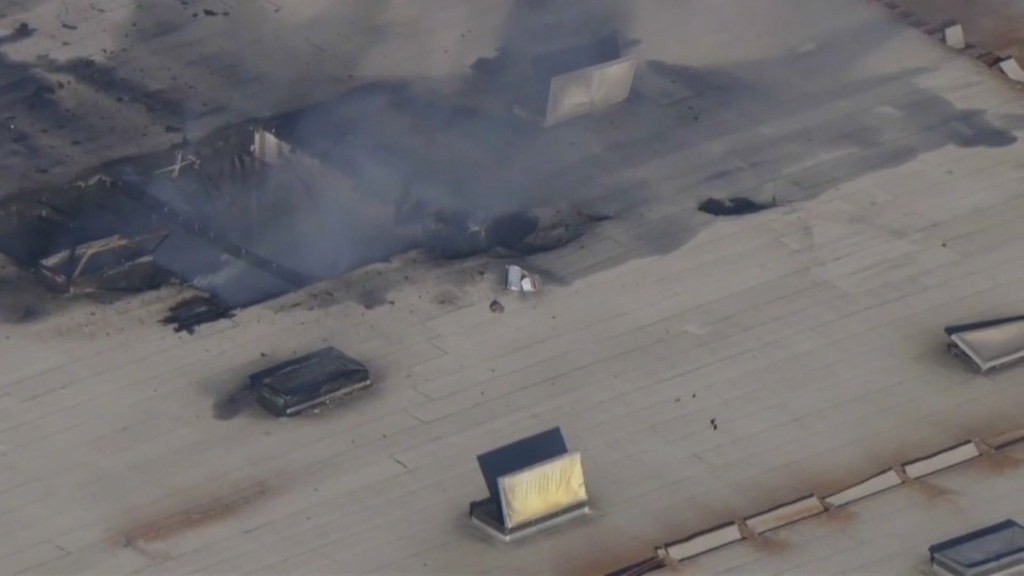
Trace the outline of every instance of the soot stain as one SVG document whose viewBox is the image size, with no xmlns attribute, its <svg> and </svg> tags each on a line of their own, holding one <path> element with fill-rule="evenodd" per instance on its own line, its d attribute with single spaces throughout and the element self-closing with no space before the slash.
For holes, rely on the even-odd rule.
<svg viewBox="0 0 1024 576">
<path fill-rule="evenodd" d="M 158 118 L 168 119 L 172 122 L 177 122 L 184 118 L 185 111 L 181 94 L 174 94 L 170 91 L 153 89 L 136 80 L 125 77 L 114 66 L 88 58 L 76 58 L 64 61 L 57 61 L 45 56 L 38 60 L 37 65 L 41 70 L 68 75 L 84 85 L 89 86 L 101 93 L 106 94 L 120 102 L 136 102 L 142 105 L 146 111 Z"/>
<path fill-rule="evenodd" d="M 962 109 L 915 83 L 918 70 L 845 81 L 805 89 L 788 81 L 796 65 L 807 67 L 816 62 L 779 58 L 719 68 L 698 68 L 653 61 L 638 72 L 685 88 L 690 96 L 668 107 L 641 93 L 600 117 L 589 117 L 543 130 L 511 114 L 496 113 L 486 102 L 504 98 L 492 91 L 522 76 L 523 44 L 504 46 L 493 60 L 481 60 L 469 77 L 454 77 L 445 90 L 411 81 L 369 82 L 335 100 L 281 116 L 257 120 L 318 162 L 351 178 L 354 192 L 338 205 L 326 204 L 324 190 L 300 177 L 278 194 L 288 201 L 262 209 L 273 218 L 247 230 L 237 210 L 201 202 L 206 184 L 197 179 L 179 198 L 192 198 L 180 210 L 201 211 L 204 224 L 283 263 L 302 256 L 312 277 L 334 277 L 418 246 L 442 260 L 478 256 L 532 256 L 563 247 L 588 234 L 600 217 L 545 219 L 540 214 L 551 205 L 583 205 L 608 198 L 610 181 L 670 156 L 680 156 L 731 136 L 735 142 L 696 174 L 671 198 L 657 187 L 613 190 L 629 198 L 630 208 L 614 215 L 637 227 L 621 236 L 622 253 L 561 276 L 568 282 L 631 259 L 678 250 L 703 225 L 692 217 L 693 203 L 704 197 L 697 210 L 722 215 L 760 211 L 782 174 L 789 183 L 779 200 L 786 203 L 810 200 L 829 189 L 881 169 L 896 167 L 943 146 L 1002 147 L 1016 143 L 1016 135 L 991 123 L 982 111 Z M 123 92 L 173 116 L 182 113 L 175 100 L 118 77 L 115 71 L 92 61 L 45 64 L 110 92 Z M 757 126 L 835 103 L 835 99 L 874 92 L 891 95 L 859 110 L 783 134 L 753 130 Z M 296 288 L 275 283 L 242 300 L 251 304 Z M 307 196 L 327 228 L 316 228 L 294 199 Z M 240 275 L 233 285 L 210 288 L 234 293 L 256 284 L 252 275 Z M 852 55 L 814 56 L 838 71 Z M 200 238 L 190 244 L 207 252 L 204 261 L 216 261 L 217 246 L 201 248 Z M 658 208 L 663 214 L 647 223 L 637 215 Z M 473 83 L 475 76 L 502 77 L 502 82 Z M 392 212 L 390 221 L 359 215 Z M 566 142 L 589 142 L 588 146 L 565 147 Z M 743 110 L 743 126 L 737 123 L 735 110 Z M 121 172 L 137 172 L 128 161 Z M 702 119 L 696 126 L 688 119 L 695 114 Z M 192 279 L 209 274 L 191 271 Z"/>
<path fill-rule="evenodd" d="M 111 544 L 134 549 L 148 556 L 147 546 L 169 540 L 187 532 L 201 528 L 211 524 L 224 521 L 271 495 L 271 486 L 265 482 L 257 482 L 249 486 L 196 503 L 185 502 L 178 510 L 151 520 L 145 520 L 120 531 L 109 539 Z"/>
<path fill-rule="evenodd" d="M 361 290 L 355 299 L 365 310 L 372 310 L 394 304 L 394 302 L 388 300 L 386 292 L 369 287 Z"/>
<path fill-rule="evenodd" d="M 213 417 L 218 420 L 225 421 L 231 420 L 239 416 L 253 405 L 252 393 L 249 386 L 246 385 L 234 390 L 214 402 L 212 409 Z"/>
<path fill-rule="evenodd" d="M 770 203 L 760 203 L 749 198 L 740 196 L 741 197 L 717 198 L 714 197 L 705 199 L 698 204 L 698 210 L 705 213 L 715 216 L 733 216 L 754 214 L 777 206 L 774 200 Z"/>
</svg>

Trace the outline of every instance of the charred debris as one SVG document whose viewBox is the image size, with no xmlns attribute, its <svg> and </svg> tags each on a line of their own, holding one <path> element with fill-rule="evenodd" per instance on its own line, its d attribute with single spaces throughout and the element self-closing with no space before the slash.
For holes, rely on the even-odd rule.
<svg viewBox="0 0 1024 576">
<path fill-rule="evenodd" d="M 215 296 L 205 296 L 199 295 L 184 300 L 174 305 L 166 316 L 161 321 L 164 325 L 172 326 L 175 332 L 184 332 L 191 334 L 201 325 L 220 320 L 229 319 L 234 316 L 234 310 Z"/>
<path fill-rule="evenodd" d="M 523 257 L 558 248 L 576 240 L 606 217 L 576 207 L 571 190 L 542 195 L 533 190 L 549 174 L 574 160 L 563 153 L 535 154 L 529 169 L 510 168 L 509 150 L 554 149 L 557 139 L 545 138 L 545 127 L 616 105 L 629 97 L 637 62 L 622 52 L 614 34 L 589 43 L 542 54 L 503 55 L 456 90 L 422 83 L 383 81 L 360 85 L 335 100 L 269 118 L 256 119 L 224 128 L 194 142 L 183 136 L 181 143 L 161 152 L 110 162 L 64 186 L 31 192 L 0 201 L 0 251 L 33 273 L 49 288 L 68 295 L 99 291 L 138 292 L 176 282 L 189 283 L 210 298 L 185 302 L 169 314 L 167 322 L 185 331 L 248 306 L 417 248 L 442 261 L 476 256 Z M 598 90 L 581 102 L 576 87 L 606 85 L 615 89 Z"/>
<path fill-rule="evenodd" d="M 698 211 L 714 216 L 737 216 L 753 214 L 766 210 L 777 207 L 777 202 L 775 196 L 767 203 L 760 202 L 746 197 L 738 196 L 724 198 L 710 197 L 701 201 L 698 206 Z"/>
<path fill-rule="evenodd" d="M 235 309 L 251 305 L 411 249 L 421 248 L 437 259 L 458 259 L 484 254 L 500 257 L 525 256 L 557 248 L 580 238 L 590 226 L 606 217 L 564 207 L 483 213 L 399 194 L 391 203 L 360 192 L 346 171 L 299 149 L 279 136 L 273 120 L 247 123 L 222 130 L 198 142 L 183 141 L 167 151 L 115 161 L 70 184 L 11 197 L 0 203 L 0 251 L 34 274 L 46 286 L 57 293 L 140 292 L 175 283 L 187 283 L 209 295 L 182 302 L 168 313 L 165 323 L 190 334 L 200 324 L 230 317 Z M 362 251 L 361 257 L 332 261 L 333 254 L 346 252 L 345 242 L 372 242 L 375 238 L 336 234 L 349 225 L 341 213 L 353 210 L 385 234 L 378 250 Z M 317 211 L 326 217 L 312 238 L 295 239 Z"/>
</svg>

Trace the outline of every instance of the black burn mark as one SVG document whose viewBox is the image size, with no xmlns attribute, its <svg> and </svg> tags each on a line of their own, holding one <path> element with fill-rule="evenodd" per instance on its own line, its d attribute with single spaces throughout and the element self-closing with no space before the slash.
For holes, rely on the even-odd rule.
<svg viewBox="0 0 1024 576">
<path fill-rule="evenodd" d="M 35 34 L 36 29 L 26 22 L 22 22 L 11 32 L 4 35 L 0 35 L 0 46 L 7 44 L 15 43 L 31 37 Z"/>
<path fill-rule="evenodd" d="M 387 299 L 387 293 L 376 290 L 371 287 L 366 287 L 360 291 L 356 299 L 359 304 L 366 310 L 372 310 L 394 304 L 394 302 Z"/>
<path fill-rule="evenodd" d="M 698 210 L 705 213 L 715 216 L 733 216 L 753 214 L 776 206 L 774 199 L 771 203 L 761 203 L 745 197 L 713 198 L 706 198 L 698 204 Z"/>
<path fill-rule="evenodd" d="M 580 210 L 564 209 L 556 210 L 523 210 L 499 214 L 480 226 L 472 225 L 467 214 L 447 214 L 428 229 L 424 239 L 424 244 L 428 251 L 438 258 L 451 260 L 486 254 L 497 257 L 521 257 L 544 253 L 563 247 L 581 238 L 596 224 L 611 217 L 604 215 L 587 213 Z"/>
<path fill-rule="evenodd" d="M 103 94 L 107 95 L 118 102 L 139 104 L 154 117 L 180 123 L 184 118 L 183 94 L 176 94 L 169 90 L 161 90 L 153 89 L 137 81 L 123 76 L 113 66 L 98 62 L 90 58 L 76 58 L 64 61 L 57 61 L 46 57 L 37 62 L 41 70 L 67 75 Z"/>
<path fill-rule="evenodd" d="M 963 110 L 915 83 L 917 71 L 806 86 L 789 81 L 794 75 L 809 76 L 826 65 L 831 79 L 844 78 L 843 71 L 860 57 L 839 47 L 822 49 L 809 58 L 789 57 L 722 68 L 705 69 L 648 61 L 638 73 L 672 86 L 682 86 L 690 95 L 668 106 L 639 89 L 625 104 L 598 117 L 585 117 L 543 131 L 509 111 L 518 82 L 537 77 L 530 63 L 539 50 L 557 50 L 552 38 L 571 45 L 603 38 L 616 30 L 617 16 L 587 14 L 579 24 L 548 34 L 539 49 L 514 32 L 495 58 L 480 60 L 469 75 L 438 84 L 409 81 L 371 82 L 320 105 L 230 128 L 196 146 L 213 161 L 172 183 L 137 176 L 168 164 L 169 152 L 154 160 L 130 159 L 103 170 L 134 180 L 146 191 L 215 233 L 274 262 L 296 267 L 309 278 L 333 277 L 419 246 L 444 260 L 480 255 L 537 255 L 580 239 L 601 219 L 587 214 L 590 206 L 611 200 L 630 209 L 613 214 L 627 222 L 622 254 L 561 275 L 566 282 L 633 258 L 675 251 L 703 224 L 691 216 L 701 198 L 747 198 L 751 205 L 722 201 L 704 208 L 722 213 L 762 206 L 784 174 L 788 185 L 778 199 L 786 203 L 811 199 L 833 187 L 883 168 L 898 166 L 943 146 L 998 147 L 1016 143 L 1016 136 L 974 110 Z M 295 289 L 250 269 L 209 280 L 239 263 L 223 264 L 224 246 L 185 231 L 172 232 L 166 263 L 203 263 L 179 273 L 235 305 L 249 304 Z M 351 185 L 278 170 L 268 184 L 246 176 L 225 189 L 212 185 L 237 164 L 235 139 L 244 144 L 249 124 L 265 125 L 323 165 L 351 180 Z M 681 159 L 682 186 L 670 195 L 656 186 L 622 188 L 614 183 L 641 172 L 647 164 L 673 157 Z M 867 102 L 841 116 L 786 132 L 757 130 L 762 126 L 832 105 L 855 95 Z M 544 17 L 537 6 L 521 2 L 510 21 L 510 30 L 533 27 L 532 19 Z M 78 62 L 80 74 L 129 93 L 139 87 L 120 84 L 106 72 Z M 17 234 L 0 249 L 23 240 L 31 244 L 50 234 L 36 227 Z M 690 151 L 700 159 L 711 145 L 722 152 L 705 163 L 686 166 Z M 67 209 L 64 216 L 81 228 L 91 228 L 82 211 Z M 179 110 L 156 94 L 153 107 Z M 551 217 L 551 206 L 572 206 Z M 387 285 L 374 290 L 386 296 Z"/>
<path fill-rule="evenodd" d="M 0 141 L 0 168 L 7 174 L 16 173 L 15 167 L 23 165 L 25 159 L 31 159 L 37 174 L 45 174 L 57 159 L 55 153 L 47 147 L 40 136 L 50 135 L 55 136 L 71 124 L 71 119 L 58 103 L 55 97 L 62 86 L 53 83 L 32 66 L 12 60 L 0 52 Z M 0 38 L 0 46 L 20 41 L 33 35 L 36 31 L 24 23 L 13 32 Z M 31 181 L 36 174 L 27 174 L 14 181 Z"/>
<path fill-rule="evenodd" d="M 251 388 L 247 385 L 243 385 L 216 400 L 213 404 L 212 411 L 213 417 L 218 420 L 225 421 L 232 420 L 243 414 L 248 409 L 254 405 Z"/>
</svg>

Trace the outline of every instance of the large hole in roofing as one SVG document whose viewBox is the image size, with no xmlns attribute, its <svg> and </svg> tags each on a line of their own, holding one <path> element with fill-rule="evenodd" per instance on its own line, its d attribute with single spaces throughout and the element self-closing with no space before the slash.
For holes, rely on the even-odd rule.
<svg viewBox="0 0 1024 576">
<path fill-rule="evenodd" d="M 0 216 L 0 250 L 31 270 L 49 287 L 62 292 L 150 290 L 176 278 L 208 292 L 229 308 L 250 305 L 412 249 L 423 248 L 439 259 L 463 258 L 487 253 L 499 256 L 528 255 L 556 248 L 577 239 L 600 218 L 553 201 L 534 208 L 520 208 L 509 190 L 530 180 L 504 177 L 504 181 L 488 181 L 500 150 L 457 151 L 452 148 L 471 144 L 482 123 L 508 123 L 508 129 L 533 137 L 536 127 L 524 128 L 522 119 L 481 118 L 481 112 L 444 108 L 420 110 L 437 104 L 412 98 L 399 86 L 370 86 L 352 93 L 346 102 L 227 128 L 205 139 L 148 156 L 117 161 L 98 169 L 96 175 L 54 190 L 40 191 L 5 201 Z M 429 122 L 452 139 L 438 159 L 415 140 L 416 123 Z M 385 117 L 395 109 L 405 110 L 405 116 L 372 125 L 363 118 Z M 475 163 L 473 170 L 459 169 L 457 178 L 448 179 L 450 162 Z"/>
<path fill-rule="evenodd" d="M 194 303 L 172 313 L 168 320 L 186 330 L 215 311 L 250 305 L 419 247 L 442 260 L 480 255 L 523 256 L 558 248 L 582 236 L 600 217 L 583 212 L 566 195 L 540 190 L 546 175 L 593 152 L 539 126 L 551 124 L 533 97 L 540 91 L 556 90 L 552 76 L 621 57 L 615 37 L 602 35 L 597 41 L 548 54 L 514 55 L 512 65 L 496 73 L 433 82 L 374 82 L 354 88 L 336 100 L 273 117 L 251 120 L 155 154 L 113 161 L 69 185 L 5 200 L 0 207 L 0 250 L 35 273 L 49 287 L 61 292 L 144 291 L 177 278 L 213 295 L 216 303 Z M 627 95 L 634 66 L 628 58 L 611 65 L 628 72 Z M 560 113 L 559 121 L 582 111 L 578 102 Z"/>
</svg>

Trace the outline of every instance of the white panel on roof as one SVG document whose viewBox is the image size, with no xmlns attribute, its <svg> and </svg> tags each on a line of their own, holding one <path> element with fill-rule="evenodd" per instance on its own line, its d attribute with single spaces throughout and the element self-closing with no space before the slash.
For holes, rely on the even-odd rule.
<svg viewBox="0 0 1024 576">
<path fill-rule="evenodd" d="M 625 100 L 630 94 L 637 64 L 634 59 L 627 57 L 562 74 L 551 78 L 545 125 L 551 125 L 564 120 L 607 107 Z"/>
<path fill-rule="evenodd" d="M 988 323 L 975 328 L 971 328 L 951 334 L 950 337 L 983 371 L 1001 365 L 1017 360 L 1024 357 L 1024 319 L 1019 318 L 998 323 Z"/>
</svg>

